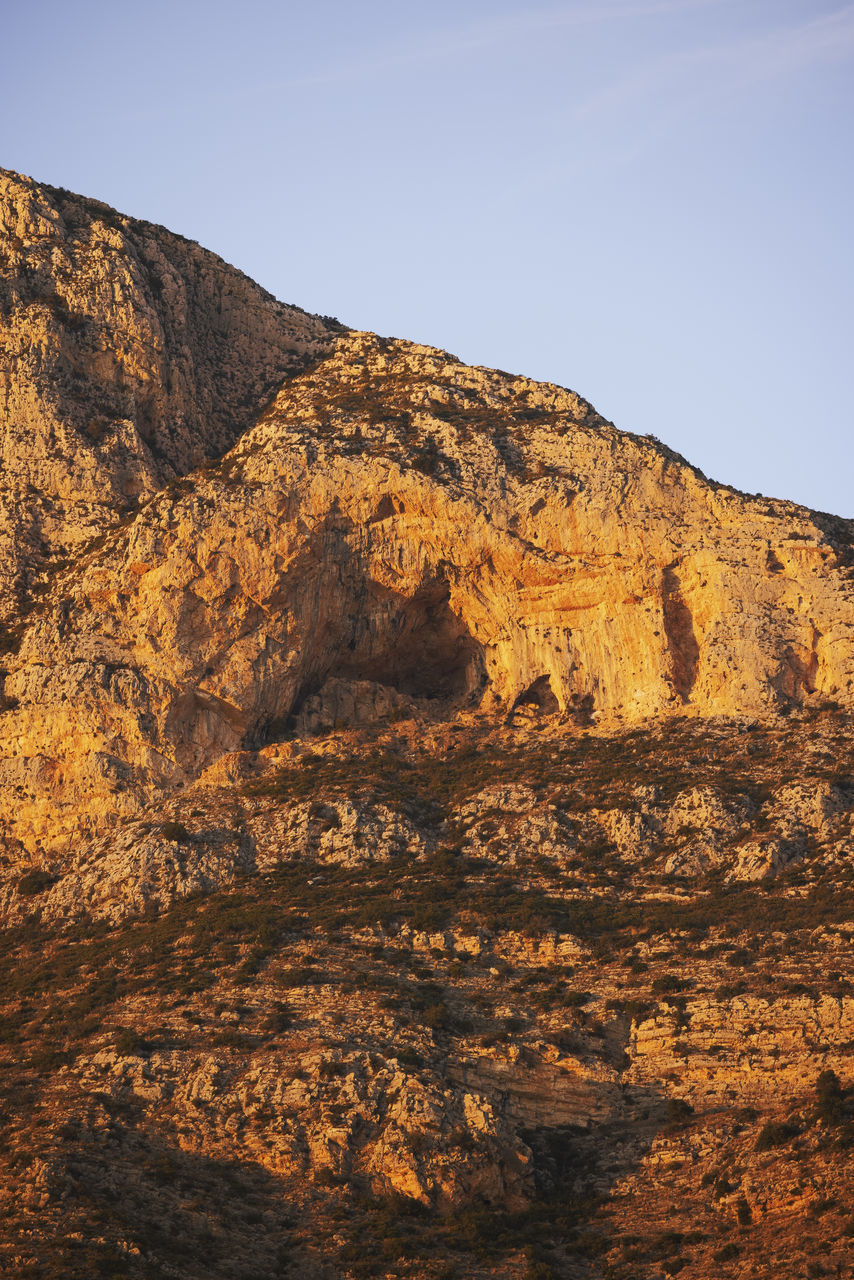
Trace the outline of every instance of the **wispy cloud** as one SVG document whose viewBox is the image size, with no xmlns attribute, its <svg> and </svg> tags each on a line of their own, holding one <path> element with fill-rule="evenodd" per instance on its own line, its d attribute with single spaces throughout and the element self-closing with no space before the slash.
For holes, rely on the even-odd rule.
<svg viewBox="0 0 854 1280">
<path fill-rule="evenodd" d="M 568 165 L 583 164 L 586 147 L 598 172 L 621 169 L 654 151 L 670 133 L 681 130 L 687 117 L 698 118 L 718 111 L 723 103 L 727 108 L 759 87 L 814 71 L 824 65 L 849 61 L 854 55 L 854 3 L 811 19 L 725 39 L 708 40 L 638 61 L 630 70 L 566 106 L 561 121 L 567 140 L 562 154 L 556 154 L 553 138 L 546 147 L 528 149 L 526 174 L 504 191 L 511 198 L 522 190 L 544 190 L 563 183 Z"/>
<path fill-rule="evenodd" d="M 846 60 L 854 54 L 854 8 L 853 4 L 803 23 L 775 28 L 761 33 L 680 50 L 648 61 L 574 105 L 572 113 L 580 118 L 629 106 L 654 92 L 667 98 L 674 85 L 680 89 L 682 106 L 701 102 L 712 87 L 717 93 L 723 80 L 731 89 L 803 70 L 824 62 Z M 684 94 L 687 76 L 693 86 Z"/>
<path fill-rule="evenodd" d="M 854 49 L 854 3 L 804 22 L 772 28 L 734 38 L 708 39 L 710 32 L 731 30 L 745 14 L 744 0 L 623 0 L 617 3 L 580 3 L 513 10 L 485 20 L 415 28 L 396 41 L 371 40 L 369 33 L 363 44 L 301 73 L 233 84 L 233 88 L 199 96 L 195 109 L 207 114 L 214 98 L 218 108 L 229 109 L 241 103 L 266 103 L 296 91 L 361 84 L 406 70 L 439 66 L 488 49 L 517 44 L 541 34 L 612 25 L 696 15 L 701 20 L 683 33 L 686 40 L 691 30 L 699 43 L 636 62 L 629 73 L 616 77 L 582 99 L 566 105 L 567 120 L 603 117 L 657 98 L 669 108 L 678 94 L 681 108 L 701 105 L 711 81 L 718 87 L 723 79 L 733 88 L 828 61 L 849 57 Z M 139 116 L 151 119 L 150 104 Z"/>
<path fill-rule="evenodd" d="M 365 56 L 356 55 L 323 68 L 314 73 L 286 82 L 294 87 L 335 83 L 348 80 L 360 80 L 408 66 L 440 61 L 492 46 L 498 46 L 536 33 L 552 30 L 601 26 L 615 22 L 685 14 L 732 6 L 737 0 L 637 0 L 628 3 L 610 4 L 578 4 L 567 6 L 518 9 L 490 19 L 413 32 L 405 41 Z"/>
<path fill-rule="evenodd" d="M 725 8 L 738 17 L 744 14 L 743 0 L 630 0 L 615 4 L 589 3 L 514 10 L 484 21 L 413 31 L 403 41 L 376 48 L 362 48 L 308 73 L 267 84 L 260 82 L 235 91 L 239 96 L 280 93 L 284 90 L 360 82 L 405 69 L 439 63 L 550 31 L 590 28 L 650 19 L 707 14 L 715 20 Z M 762 30 L 754 35 L 714 40 L 643 62 L 628 75 L 608 84 L 574 108 L 579 114 L 627 104 L 670 79 L 709 68 L 738 81 L 757 81 L 825 61 L 849 57 L 854 49 L 854 3 L 804 22 Z M 706 35 L 715 22 L 705 24 Z"/>
<path fill-rule="evenodd" d="M 733 0 L 636 0 L 636 3 L 576 5 L 523 10 L 492 21 L 484 26 L 480 35 L 485 42 L 499 39 L 505 34 L 516 31 L 592 25 L 602 25 L 621 20 L 686 14 L 732 5 Z"/>
<path fill-rule="evenodd" d="M 757 38 L 731 50 L 731 57 L 743 65 L 748 65 L 755 55 L 757 75 L 779 74 L 798 67 L 811 65 L 820 61 L 846 59 L 854 53 L 854 6 L 850 4 L 831 13 L 823 15 L 806 23 L 770 32 L 765 38 Z"/>
</svg>

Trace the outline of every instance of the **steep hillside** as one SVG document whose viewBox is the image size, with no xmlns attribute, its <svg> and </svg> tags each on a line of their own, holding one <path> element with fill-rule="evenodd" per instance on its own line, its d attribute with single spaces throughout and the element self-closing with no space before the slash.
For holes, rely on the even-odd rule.
<svg viewBox="0 0 854 1280">
<path fill-rule="evenodd" d="M 748 497 L 709 482 L 658 443 L 618 432 L 572 392 L 461 364 L 441 351 L 349 333 L 317 365 L 286 382 L 263 415 L 224 458 L 171 484 L 141 505 L 129 523 L 56 576 L 41 608 L 28 622 L 18 654 L 7 659 L 6 713 L 0 720 L 0 794 L 12 795 L 8 831 L 29 849 L 54 848 L 198 777 L 229 753 L 273 740 L 303 711 L 319 723 L 367 720 L 393 696 L 431 705 L 434 714 L 477 704 L 501 716 L 526 699 L 576 723 L 630 721 L 675 713 L 741 715 L 830 700 L 849 707 L 854 699 L 854 595 L 850 526 L 784 502 Z"/>
<path fill-rule="evenodd" d="M 114 525 L 172 477 L 224 452 L 255 419 L 261 403 L 306 354 L 323 350 L 330 337 L 325 322 L 284 305 L 214 255 L 163 228 L 129 218 L 104 205 L 0 169 L 0 407 L 3 477 L 0 492 L 0 621 L 14 622 L 16 611 L 93 537 Z"/>
<path fill-rule="evenodd" d="M 439 726 L 397 710 L 376 725 L 283 743 L 231 763 L 232 777 L 196 786 L 82 849 L 57 879 L 32 868 L 6 894 L 0 977 L 0 1266 L 6 1274 L 66 1280 L 107 1274 L 149 1280 L 410 1278 L 414 1280 L 624 1280 L 846 1277 L 852 1257 L 854 970 L 854 761 L 850 715 L 800 713 L 776 725 L 676 719 L 613 734 L 574 729 L 524 707 L 504 726 L 466 712 Z"/>
<path fill-rule="evenodd" d="M 278 1280 L 663 1280 L 803 1280 L 851 1274 L 854 1209 L 849 1175 L 854 1138 L 854 523 L 713 483 L 659 442 L 618 431 L 572 391 L 461 363 L 441 350 L 356 332 L 282 304 L 199 246 L 89 200 L 0 173 L 0 603 L 0 1273 L 46 1280 Z"/>
</svg>

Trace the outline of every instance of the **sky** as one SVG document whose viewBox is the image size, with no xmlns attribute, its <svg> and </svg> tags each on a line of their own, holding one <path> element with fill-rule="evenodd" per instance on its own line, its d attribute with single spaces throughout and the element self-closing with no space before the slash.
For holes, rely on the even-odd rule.
<svg viewBox="0 0 854 1280">
<path fill-rule="evenodd" d="M 215 251 L 283 299 L 358 328 L 441 346 L 464 360 L 571 386 L 621 429 L 657 436 L 716 480 L 854 517 L 854 165 L 854 4 L 807 0 L 611 0 L 520 4 L 514 0 L 372 0 L 112 1 L 0 0 L 0 35 L 5 49 L 0 165 L 105 201 L 124 212 L 164 224 Z"/>
</svg>

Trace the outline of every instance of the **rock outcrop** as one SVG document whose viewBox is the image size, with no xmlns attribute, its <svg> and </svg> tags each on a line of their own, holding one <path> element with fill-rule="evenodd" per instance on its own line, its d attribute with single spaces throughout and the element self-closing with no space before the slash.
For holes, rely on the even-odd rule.
<svg viewBox="0 0 854 1280">
<path fill-rule="evenodd" d="M 854 1128 L 851 886 L 854 880 L 854 523 L 713 484 L 656 440 L 622 434 L 571 391 L 463 364 L 441 350 L 357 332 L 281 304 L 198 246 L 97 204 L 4 172 L 0 177 L 0 376 L 4 473 L 0 490 L 0 1272 L 56 1279 L 111 1274 L 129 1277 L 492 1280 L 711 1280 L 733 1259 L 745 1277 L 847 1275 L 854 1216 L 849 1174 Z"/>
<path fill-rule="evenodd" d="M 478 704 L 501 713 L 529 707 L 602 723 L 678 713 L 739 715 L 827 699 L 850 705 L 854 696 L 854 599 L 849 526 L 787 503 L 747 497 L 711 483 L 660 444 L 619 433 L 573 393 L 465 365 L 434 349 L 353 333 L 336 339 L 333 352 L 285 383 L 264 414 L 223 459 L 169 485 L 140 506 L 130 523 L 54 579 L 52 591 L 7 664 L 0 786 L 15 799 L 13 834 L 30 848 L 59 845 L 79 830 L 192 781 L 224 754 L 277 737 L 301 707 L 320 724 L 326 709 L 348 708 L 333 721 L 340 727 L 407 698 L 441 707 Z"/>
<path fill-rule="evenodd" d="M 213 254 L 163 228 L 120 215 L 108 206 L 0 169 L 0 410 L 3 478 L 0 493 L 0 620 L 14 626 L 19 610 L 92 540 L 125 518 L 170 479 L 222 454 L 256 418 L 262 403 L 300 361 L 325 349 L 331 334 L 326 322 L 283 304 Z"/>
</svg>

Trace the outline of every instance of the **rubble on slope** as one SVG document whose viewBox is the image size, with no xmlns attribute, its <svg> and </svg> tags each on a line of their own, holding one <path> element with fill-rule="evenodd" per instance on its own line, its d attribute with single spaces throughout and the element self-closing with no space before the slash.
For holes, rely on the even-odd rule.
<svg viewBox="0 0 854 1280">
<path fill-rule="evenodd" d="M 807 1276 L 820 1246 L 829 1276 L 849 1258 L 847 1169 L 854 1132 L 850 1061 L 854 1032 L 850 718 L 829 712 L 752 728 L 684 721 L 608 735 L 562 725 L 554 715 L 506 729 L 465 713 L 452 723 L 405 720 L 283 744 L 242 761 L 238 781 L 196 785 L 160 819 L 94 841 L 81 865 L 54 882 L 9 880 L 0 1015 L 0 1082 L 9 1121 L 0 1259 L 53 1276 L 107 1265 L 127 1276 L 279 1276 L 535 1276 L 706 1280 L 733 1261 L 770 1280 L 784 1253 L 794 1274 Z M 770 831 L 806 841 L 801 860 L 762 882 L 732 878 L 741 846 Z M 708 841 L 716 860 L 689 875 L 665 869 L 674 849 Z M 818 1079 L 843 1082 L 821 1102 Z"/>
</svg>

